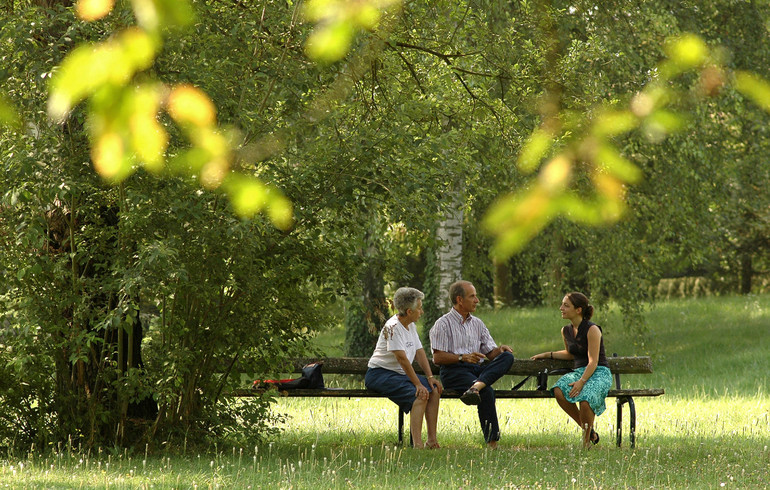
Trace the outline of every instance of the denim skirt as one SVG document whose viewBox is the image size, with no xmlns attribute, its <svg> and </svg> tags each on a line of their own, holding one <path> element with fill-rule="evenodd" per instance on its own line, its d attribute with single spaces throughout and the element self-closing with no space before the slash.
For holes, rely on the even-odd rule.
<svg viewBox="0 0 770 490">
<path fill-rule="evenodd" d="M 392 401 L 398 405 L 403 412 L 409 413 L 416 398 L 416 387 L 406 375 L 384 368 L 369 368 L 366 373 L 365 378 L 365 384 L 366 388 L 385 395 Z M 417 375 L 422 384 L 431 392 L 432 389 L 427 380 L 427 378 L 421 375 Z"/>
</svg>

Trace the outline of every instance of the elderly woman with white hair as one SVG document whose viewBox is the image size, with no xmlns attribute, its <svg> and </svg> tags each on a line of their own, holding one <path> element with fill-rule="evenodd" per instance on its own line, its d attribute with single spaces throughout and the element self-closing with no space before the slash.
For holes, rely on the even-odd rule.
<svg viewBox="0 0 770 490">
<path fill-rule="evenodd" d="M 369 361 L 365 381 L 366 388 L 385 395 L 405 412 L 410 414 L 410 430 L 414 448 L 440 448 L 437 438 L 437 422 L 440 396 L 443 388 L 439 380 L 434 376 L 419 337 L 415 323 L 423 314 L 422 301 L 424 294 L 418 289 L 403 287 L 394 292 L 393 304 L 397 313 L 386 322 L 380 333 L 376 347 Z M 411 364 L 416 359 L 426 376 L 418 375 Z M 427 441 L 423 444 L 422 435 L 422 421 L 424 417 L 427 427 Z"/>
</svg>

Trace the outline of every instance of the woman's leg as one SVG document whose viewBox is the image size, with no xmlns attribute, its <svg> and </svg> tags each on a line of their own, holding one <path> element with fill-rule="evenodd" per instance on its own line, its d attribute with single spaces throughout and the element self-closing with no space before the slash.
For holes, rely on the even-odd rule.
<svg viewBox="0 0 770 490">
<path fill-rule="evenodd" d="M 410 432 L 414 448 L 420 449 L 425 448 L 422 439 L 422 423 L 423 419 L 426 415 L 426 407 L 428 400 L 417 398 L 413 403 L 410 412 Z"/>
<path fill-rule="evenodd" d="M 577 405 L 566 400 L 562 391 L 559 387 L 555 387 L 553 391 L 554 395 L 560 407 L 582 428 L 581 415 Z"/>
<path fill-rule="evenodd" d="M 580 401 L 580 423 L 583 430 L 583 443 L 584 447 L 591 447 L 591 436 L 595 419 L 595 415 L 588 402 L 586 401 Z"/>
<path fill-rule="evenodd" d="M 430 394 L 425 412 L 425 417 L 427 428 L 427 443 L 428 447 L 438 447 L 437 434 L 437 423 L 440 397 L 437 390 L 434 389 Z"/>
</svg>

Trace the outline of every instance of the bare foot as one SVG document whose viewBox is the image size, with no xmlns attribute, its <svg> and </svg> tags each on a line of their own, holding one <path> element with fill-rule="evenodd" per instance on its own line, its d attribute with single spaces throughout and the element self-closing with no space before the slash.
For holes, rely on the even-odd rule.
<svg viewBox="0 0 770 490">
<path fill-rule="evenodd" d="M 426 444 L 426 448 L 431 449 L 439 449 L 441 448 L 440 444 L 436 441 L 428 441 Z"/>
</svg>

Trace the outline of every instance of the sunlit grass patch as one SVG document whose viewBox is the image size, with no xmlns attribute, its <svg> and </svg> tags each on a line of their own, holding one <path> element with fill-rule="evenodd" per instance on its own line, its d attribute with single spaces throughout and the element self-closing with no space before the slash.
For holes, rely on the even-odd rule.
<svg viewBox="0 0 770 490">
<path fill-rule="evenodd" d="M 637 399 L 637 448 L 629 448 L 628 407 L 624 405 L 621 448 L 615 447 L 616 401 L 608 398 L 606 412 L 595 420 L 602 442 L 588 452 L 581 449 L 579 428 L 550 399 L 497 401 L 502 437 L 499 451 L 486 449 L 475 409 L 455 400 L 442 400 L 439 423 L 440 450 L 417 450 L 397 445 L 397 408 L 390 400 L 374 398 L 279 398 L 272 410 L 287 415 L 280 435 L 247 447 L 214 448 L 202 453 L 171 447 L 164 455 L 120 450 L 87 451 L 62 446 L 42 452 L 32 447 L 27 454 L 0 461 L 0 483 L 12 488 L 420 488 L 770 488 L 770 406 L 767 393 L 767 330 L 770 325 L 770 297 L 766 296 L 673 301 L 660 304 L 651 315 L 655 330 L 643 347 L 635 343 L 633 334 L 615 329 L 615 322 L 610 318 L 608 336 L 622 355 L 651 355 L 655 373 L 623 377 L 624 387 L 655 386 L 667 389 L 663 397 Z M 482 313 L 498 342 L 513 342 L 515 353 L 522 358 L 552 346 L 561 321 L 549 309 L 515 310 Z M 507 389 L 515 379 L 509 376 L 498 382 Z M 342 380 L 330 375 L 327 384 L 338 385 Z"/>
</svg>

